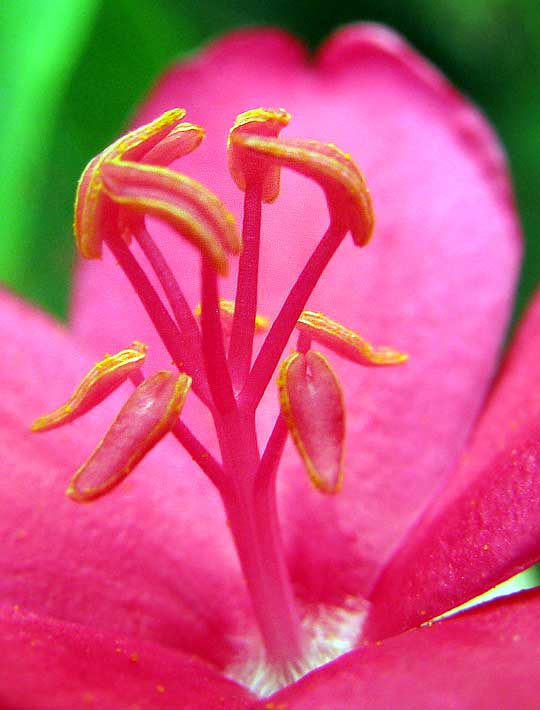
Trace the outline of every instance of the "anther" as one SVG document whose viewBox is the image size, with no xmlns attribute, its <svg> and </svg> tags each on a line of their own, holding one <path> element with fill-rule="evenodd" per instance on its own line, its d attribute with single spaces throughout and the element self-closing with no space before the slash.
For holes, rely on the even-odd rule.
<svg viewBox="0 0 540 710">
<path fill-rule="evenodd" d="M 144 154 L 144 163 L 165 166 L 170 165 L 173 161 L 194 151 L 200 144 L 204 137 L 205 133 L 203 128 L 194 124 L 188 123 L 180 123 L 173 129 L 156 145 Z"/>
<path fill-rule="evenodd" d="M 364 176 L 349 154 L 345 153 L 334 145 L 311 140 L 274 138 L 243 131 L 235 131 L 230 134 L 230 143 L 245 154 L 245 163 L 250 154 L 260 167 L 266 160 L 266 168 L 283 166 L 287 167 L 316 181 L 325 192 L 332 221 L 336 225 L 351 233 L 354 243 L 359 246 L 365 246 L 370 239 L 374 228 L 374 214 L 370 195 Z"/>
<path fill-rule="evenodd" d="M 337 377 L 326 358 L 315 350 L 304 353 L 294 352 L 282 363 L 279 373 L 278 384 L 281 411 L 290 433 L 310 478 L 315 487 L 324 493 L 331 494 L 338 492 L 341 486 L 343 478 L 344 445 L 345 433 L 345 409 L 342 389 Z"/>
<path fill-rule="evenodd" d="M 257 108 L 242 113 L 238 115 L 229 133 L 227 147 L 229 166 L 229 170 L 239 189 L 245 192 L 250 182 L 261 180 L 261 198 L 263 202 L 271 203 L 279 196 L 280 170 L 279 165 L 273 165 L 263 159 L 261 160 L 252 154 L 246 154 L 237 138 L 243 135 L 250 135 L 264 137 L 277 137 L 282 129 L 288 125 L 291 117 L 289 113 L 283 109 L 269 109 Z"/>
<path fill-rule="evenodd" d="M 310 311 L 303 311 L 295 327 L 302 333 L 306 334 L 311 339 L 328 348 L 344 358 L 365 366 L 389 366 L 403 364 L 409 359 L 407 355 L 391 348 L 384 346 L 375 347 L 365 340 L 356 332 L 327 317 L 323 313 Z"/>
<path fill-rule="evenodd" d="M 88 502 L 100 497 L 119 484 L 133 469 L 140 461 L 176 424 L 191 384 L 191 378 L 182 372 L 179 376 L 167 371 L 159 371 L 137 387 L 122 408 L 107 433 L 89 458 L 75 473 L 66 492 L 69 497 L 78 502 Z"/>
<path fill-rule="evenodd" d="M 209 259 L 218 273 L 225 275 L 228 269 L 228 261 L 227 254 L 239 254 L 241 245 L 233 216 L 227 212 L 217 197 L 198 182 L 169 169 L 158 166 L 116 160 L 104 164 L 101 170 L 104 190 L 109 199 L 128 212 L 157 217 L 169 225 L 180 235 L 194 244 L 205 257 Z"/>
<path fill-rule="evenodd" d="M 102 239 L 99 234 L 102 221 L 107 215 L 107 206 L 103 199 L 102 189 L 103 185 L 100 173 L 101 166 L 106 162 L 120 155 L 130 160 L 136 160 L 154 147 L 178 125 L 186 113 L 184 109 L 172 109 L 148 124 L 142 126 L 121 137 L 91 160 L 83 171 L 77 187 L 75 202 L 74 233 L 79 253 L 85 258 L 101 258 Z"/>
<path fill-rule="evenodd" d="M 162 166 L 194 150 L 201 143 L 204 133 L 201 128 L 192 124 L 180 123 L 185 114 L 184 109 L 175 109 L 119 139 L 90 162 L 84 171 L 78 186 L 75 209 L 74 231 L 79 251 L 84 258 L 100 258 L 104 235 L 112 233 L 114 224 L 118 234 L 125 237 L 129 230 L 129 214 L 150 215 L 159 218 L 197 246 L 218 272 L 225 275 L 228 267 L 227 253 L 236 254 L 241 250 L 241 244 L 232 215 L 227 211 L 217 197 L 199 183 Z"/>
<path fill-rule="evenodd" d="M 135 340 L 130 347 L 112 355 L 108 355 L 102 360 L 93 366 L 67 401 L 54 411 L 36 419 L 31 426 L 31 431 L 43 431 L 52 429 L 71 422 L 84 414 L 96 406 L 128 379 L 133 372 L 140 369 L 145 361 L 147 347 Z"/>
<path fill-rule="evenodd" d="M 235 310 L 235 302 L 233 301 L 221 298 L 219 301 L 219 310 L 220 312 L 224 336 L 229 337 L 231 332 Z M 256 314 L 255 321 L 255 335 L 265 333 L 269 328 L 269 322 L 267 318 L 259 314 Z M 198 319 L 201 314 L 201 304 L 197 304 L 194 310 L 194 314 Z"/>
</svg>

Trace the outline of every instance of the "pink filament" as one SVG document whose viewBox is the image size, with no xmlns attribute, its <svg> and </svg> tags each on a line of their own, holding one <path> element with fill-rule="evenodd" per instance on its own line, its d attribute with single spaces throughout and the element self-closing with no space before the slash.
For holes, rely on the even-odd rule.
<svg viewBox="0 0 540 710">
<path fill-rule="evenodd" d="M 198 325 L 186 299 L 171 269 L 149 233 L 141 223 L 133 223 L 132 231 L 144 254 L 157 277 L 169 304 L 179 329 L 184 334 L 185 350 L 185 358 L 186 370 L 190 375 L 195 383 L 200 384 L 202 389 L 207 389 L 206 377 L 202 367 L 202 354 L 201 337 Z"/>
<path fill-rule="evenodd" d="M 119 236 L 107 233 L 105 240 L 134 288 L 177 367 L 193 376 L 193 388 L 213 415 L 223 463 L 218 462 L 183 422 L 176 424 L 171 432 L 217 488 L 222 498 L 269 663 L 286 679 L 292 680 L 290 669 L 302 663 L 305 647 L 299 613 L 289 577 L 280 533 L 276 501 L 276 475 L 287 436 L 287 425 L 280 414 L 262 457 L 259 453 L 255 424 L 255 412 L 299 317 L 321 274 L 344 237 L 345 229 L 331 224 L 292 288 L 251 369 L 257 300 L 261 214 L 261 184 L 247 185 L 244 208 L 243 237 L 244 250 L 240 259 L 235 308 L 228 359 L 226 354 L 220 311 L 217 273 L 211 263 L 203 256 L 201 272 L 201 309 L 200 330 L 170 268 L 141 222 L 133 224 L 134 235 L 159 281 L 176 321 L 171 316 L 143 270 Z M 300 347 L 310 346 L 300 337 Z"/>
<path fill-rule="evenodd" d="M 261 215 L 261 185 L 258 181 L 253 184 L 248 184 L 245 195 L 243 231 L 242 235 L 243 249 L 239 263 L 234 316 L 229 351 L 229 362 L 235 387 L 238 391 L 243 385 L 249 373 L 251 362 L 257 310 L 257 300 Z"/>
<path fill-rule="evenodd" d="M 239 402 L 242 408 L 255 409 L 265 391 L 299 317 L 324 270 L 346 234 L 345 230 L 338 228 L 331 224 L 311 256 L 287 297 L 265 340 L 251 371 L 247 382 L 240 396 Z"/>
</svg>

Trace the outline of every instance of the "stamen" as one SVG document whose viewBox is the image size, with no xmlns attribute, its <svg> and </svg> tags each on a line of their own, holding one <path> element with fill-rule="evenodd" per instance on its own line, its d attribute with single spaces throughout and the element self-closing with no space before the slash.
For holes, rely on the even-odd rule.
<svg viewBox="0 0 540 710">
<path fill-rule="evenodd" d="M 374 223 L 373 210 L 368 188 L 363 175 L 350 156 L 331 144 L 295 139 L 283 139 L 258 133 L 250 129 L 249 125 L 241 130 L 231 131 L 229 138 L 229 155 L 242 157 L 236 159 L 242 168 L 232 174 L 240 185 L 248 170 L 260 169 L 266 178 L 270 170 L 285 166 L 315 180 L 323 189 L 327 199 L 331 222 L 328 230 L 295 284 L 271 329 L 264 343 L 240 396 L 240 406 L 247 409 L 256 407 L 270 379 L 288 339 L 312 291 L 333 254 L 348 231 L 352 234 L 354 242 L 361 247 L 367 244 L 373 231 Z M 279 181 L 273 177 L 274 198 L 279 188 Z M 250 168 L 250 154 L 254 163 Z"/>
<path fill-rule="evenodd" d="M 356 332 L 330 319 L 321 312 L 303 311 L 296 326 L 299 331 L 308 335 L 312 339 L 332 350 L 342 357 L 365 366 L 388 366 L 402 364 L 407 361 L 409 356 L 386 346 L 375 347 L 365 340 Z"/>
<path fill-rule="evenodd" d="M 119 155 L 123 155 L 133 160 L 143 155 L 157 144 L 179 123 L 186 113 L 184 109 L 172 109 L 150 123 L 142 126 L 120 138 L 90 161 L 83 172 L 77 187 L 75 203 L 74 232 L 79 253 L 85 258 L 100 258 L 102 246 L 101 229 L 108 216 L 107 201 L 103 200 L 103 185 L 100 170 L 105 162 Z"/>
<path fill-rule="evenodd" d="M 159 143 L 144 154 L 144 163 L 165 166 L 170 165 L 173 161 L 194 151 L 200 144 L 204 137 L 205 132 L 202 127 L 189 123 L 180 123 L 163 138 Z"/>
<path fill-rule="evenodd" d="M 220 315 L 217 277 L 217 273 L 207 259 L 203 258 L 202 263 L 201 318 L 203 355 L 210 390 L 217 410 L 223 415 L 234 413 L 237 409 L 237 403 L 233 392 L 231 379 L 225 351 L 223 333 Z"/>
<path fill-rule="evenodd" d="M 203 365 L 201 337 L 199 327 L 187 301 L 169 265 L 144 226 L 143 220 L 137 219 L 130 222 L 131 230 L 158 279 L 169 304 L 179 329 L 183 336 L 185 352 L 184 354 L 185 368 L 192 378 L 196 387 L 206 381 L 206 376 Z"/>
<path fill-rule="evenodd" d="M 245 134 L 238 132 L 231 139 L 246 151 L 251 151 L 261 159 L 265 158 L 270 164 L 288 167 L 318 182 L 325 192 L 332 221 L 346 228 L 351 234 L 356 245 L 365 246 L 373 235 L 374 219 L 371 199 L 364 176 L 349 154 L 343 152 L 334 145 L 300 139 L 281 139 Z"/>
<path fill-rule="evenodd" d="M 280 167 L 264 160 L 259 160 L 253 155 L 246 155 L 238 138 L 244 136 L 277 137 L 283 128 L 289 124 L 291 115 L 283 109 L 271 109 L 257 108 L 242 113 L 238 115 L 229 133 L 227 147 L 229 170 L 239 189 L 245 192 L 250 184 L 258 181 L 261 185 L 261 198 L 264 202 L 271 203 L 278 197 L 280 186 Z"/>
<path fill-rule="evenodd" d="M 289 338 L 306 303 L 328 263 L 347 233 L 342 229 L 331 224 L 326 233 L 315 249 L 287 297 L 262 346 L 251 371 L 245 386 L 240 395 L 239 404 L 242 408 L 255 409 L 268 385 Z"/>
<path fill-rule="evenodd" d="M 179 416 L 191 384 L 191 378 L 183 373 L 176 376 L 166 371 L 159 371 L 136 388 L 121 410 L 103 439 L 86 462 L 75 474 L 66 492 L 69 497 L 78 502 L 88 502 L 102 496 L 120 483 L 165 434 L 171 430 Z"/>
<path fill-rule="evenodd" d="M 345 427 L 345 409 L 342 388 L 327 359 L 321 354 L 315 351 L 309 351 L 305 354 L 297 352 L 290 355 L 281 366 L 278 383 L 281 411 L 297 449 L 302 459 L 313 484 L 323 493 L 334 494 L 340 490 L 343 479 L 343 470 Z"/>
<path fill-rule="evenodd" d="M 325 356 L 310 349 L 314 340 L 349 360 L 367 365 L 388 365 L 404 363 L 406 356 L 390 348 L 375 348 L 351 330 L 319 313 L 303 310 L 324 269 L 348 232 L 359 247 L 370 240 L 374 223 L 371 199 L 363 176 L 351 157 L 331 144 L 278 137 L 291 118 L 284 109 L 254 109 L 238 116 L 228 138 L 229 169 L 238 187 L 245 192 L 243 234 L 240 240 L 232 217 L 215 195 L 201 184 L 164 166 L 197 148 L 205 134 L 202 128 L 181 121 L 186 112 L 177 108 L 117 140 L 87 165 L 78 187 L 74 227 L 77 244 L 83 257 L 98 258 L 105 241 L 138 295 L 180 374 L 161 371 L 145 381 L 137 362 L 144 357 L 142 351 L 103 366 L 99 363 L 63 407 L 33 423 L 35 429 L 50 428 L 80 415 L 128 376 L 136 387 L 102 441 L 72 480 L 67 494 L 79 502 L 96 499 L 117 485 L 160 438 L 170 431 L 217 488 L 223 502 L 264 647 L 261 675 L 281 684 L 290 682 L 322 660 L 303 629 L 287 566 L 279 526 L 276 497 L 276 474 L 289 431 L 314 485 L 324 493 L 337 493 L 343 481 L 345 411 L 341 387 Z M 258 281 L 262 204 L 273 202 L 279 195 L 282 166 L 315 180 L 325 193 L 330 217 L 328 228 L 289 293 L 252 366 L 254 335 L 269 326 L 257 313 Z M 146 216 L 157 217 L 194 245 L 201 255 L 201 304 L 193 314 L 174 273 L 145 227 Z M 278 381 L 281 408 L 261 459 L 256 428 L 256 410 L 296 326 L 299 348 L 282 363 Z M 193 389 L 212 416 L 222 461 L 216 459 L 179 416 L 193 376 Z M 218 276 L 227 273 L 230 256 L 240 255 L 235 302 L 219 299 Z M 130 249 L 132 234 L 155 273 L 174 319 Z M 224 338 L 230 338 L 228 358 Z"/>
<path fill-rule="evenodd" d="M 73 421 L 95 407 L 129 378 L 133 371 L 140 369 L 144 363 L 147 347 L 135 340 L 130 347 L 119 352 L 114 355 L 106 355 L 104 359 L 93 366 L 83 379 L 66 403 L 50 413 L 37 418 L 31 426 L 31 431 L 43 431 L 55 428 Z"/>
<path fill-rule="evenodd" d="M 179 234 L 193 243 L 206 258 L 210 259 L 218 273 L 225 275 L 228 270 L 227 252 L 236 255 L 240 250 L 240 241 L 236 231 L 234 219 L 224 208 L 221 202 L 209 191 L 199 183 L 166 168 L 122 161 L 104 163 L 101 170 L 104 189 L 108 197 L 125 210 L 159 218 L 170 226 Z"/>
<path fill-rule="evenodd" d="M 277 137 L 281 130 L 290 122 L 290 115 L 282 109 L 254 109 L 238 115 L 230 131 L 227 146 L 230 171 L 238 187 L 245 192 L 243 229 L 242 233 L 243 249 L 239 262 L 236 295 L 236 307 L 231 336 L 229 356 L 232 377 L 236 390 L 240 390 L 246 380 L 251 366 L 258 294 L 258 282 L 261 216 L 261 203 L 274 201 L 279 193 L 280 168 L 270 163 L 257 160 L 251 155 L 246 156 L 242 148 L 235 143 L 236 134 L 251 134 L 259 136 Z"/>
</svg>

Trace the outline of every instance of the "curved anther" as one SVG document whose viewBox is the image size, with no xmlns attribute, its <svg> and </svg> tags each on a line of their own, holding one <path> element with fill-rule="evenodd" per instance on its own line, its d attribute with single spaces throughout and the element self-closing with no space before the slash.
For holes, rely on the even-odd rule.
<svg viewBox="0 0 540 710">
<path fill-rule="evenodd" d="M 176 375 L 167 371 L 158 371 L 156 374 L 142 382 L 134 391 L 122 408 L 108 431 L 89 458 L 75 473 L 66 492 L 69 497 L 78 502 L 88 502 L 100 497 L 118 485 L 133 469 L 140 461 L 176 424 L 191 384 L 191 378 L 183 373 Z"/>
<path fill-rule="evenodd" d="M 309 351 L 305 353 L 293 352 L 282 364 L 279 371 L 278 386 L 281 411 L 293 440 L 313 484 L 323 493 L 332 494 L 340 490 L 343 478 L 345 426 L 345 409 L 342 389 L 337 377 L 326 358 L 316 351 Z"/>
<path fill-rule="evenodd" d="M 332 320 L 322 313 L 310 311 L 303 311 L 296 326 L 299 331 L 305 333 L 313 340 L 330 349 L 342 357 L 365 366 L 388 366 L 404 364 L 408 359 L 407 355 L 391 348 L 386 346 L 375 347 L 365 340 L 356 332 L 337 322 Z"/>
<path fill-rule="evenodd" d="M 230 172 L 239 189 L 245 192 L 248 184 L 252 181 L 257 180 L 261 182 L 261 198 L 263 202 L 271 203 L 279 196 L 280 180 L 280 166 L 270 164 L 243 150 L 241 143 L 237 141 L 239 135 L 251 135 L 263 137 L 277 137 L 282 129 L 288 125 L 291 117 L 289 113 L 283 109 L 271 109 L 257 108 L 242 113 L 237 116 L 228 136 L 227 149 Z"/>
<path fill-rule="evenodd" d="M 100 171 L 101 166 L 107 161 L 119 156 L 124 156 L 132 160 L 138 159 L 161 141 L 179 124 L 186 113 L 184 109 L 172 109 L 155 120 L 136 129 L 121 137 L 91 160 L 84 170 L 78 183 L 75 201 L 74 231 L 78 252 L 85 258 L 101 258 L 102 239 L 99 234 L 102 219 L 105 218 L 106 206 L 103 199 L 103 186 Z"/>
<path fill-rule="evenodd" d="M 233 216 L 227 212 L 219 199 L 203 185 L 192 179 L 164 167 L 137 163 L 117 159 L 104 164 L 101 170 L 104 189 L 108 197 L 126 211 L 157 217 L 168 224 L 183 237 L 192 242 L 211 262 L 218 273 L 226 274 L 228 266 L 227 253 L 238 254 L 241 248 L 240 241 Z"/>
<path fill-rule="evenodd" d="M 325 192 L 332 221 L 335 225 L 351 232 L 355 245 L 364 246 L 370 240 L 374 227 L 374 216 L 371 198 L 364 176 L 350 155 L 331 144 L 301 139 L 281 139 L 236 131 L 230 135 L 231 142 L 246 153 L 259 158 L 259 163 L 266 161 L 268 166 L 282 166 L 287 167 L 316 181 Z"/>
<path fill-rule="evenodd" d="M 231 333 L 232 326 L 235 309 L 235 302 L 227 299 L 219 299 L 219 307 L 224 335 L 228 337 Z M 262 315 L 256 314 L 255 321 L 255 335 L 267 332 L 270 326 L 268 319 Z M 194 310 L 194 315 L 198 318 L 200 317 L 202 309 L 201 304 L 197 304 Z"/>
<path fill-rule="evenodd" d="M 227 270 L 227 252 L 237 254 L 241 248 L 233 217 L 226 210 L 218 198 L 200 184 L 163 166 L 192 151 L 199 145 L 204 135 L 203 129 L 193 124 L 180 123 L 186 112 L 182 109 L 172 109 L 155 120 L 123 136 L 92 160 L 83 173 L 78 186 L 75 207 L 74 232 L 79 253 L 86 258 L 100 258 L 103 236 L 114 225 L 118 234 L 125 238 L 130 213 L 155 216 L 162 219 L 199 247 L 204 255 L 208 257 L 218 272 L 224 274 Z"/>
<path fill-rule="evenodd" d="M 200 144 L 205 136 L 205 132 L 203 128 L 194 124 L 188 123 L 180 123 L 163 138 L 159 143 L 144 154 L 144 163 L 165 166 L 170 165 L 173 161 L 194 151 Z"/>
<path fill-rule="evenodd" d="M 141 368 L 145 361 L 147 346 L 135 340 L 130 347 L 112 355 L 107 355 L 88 372 L 66 403 L 50 413 L 37 418 L 30 427 L 32 431 L 43 431 L 55 428 L 73 421 L 96 406 L 128 379 L 130 374 Z"/>
</svg>

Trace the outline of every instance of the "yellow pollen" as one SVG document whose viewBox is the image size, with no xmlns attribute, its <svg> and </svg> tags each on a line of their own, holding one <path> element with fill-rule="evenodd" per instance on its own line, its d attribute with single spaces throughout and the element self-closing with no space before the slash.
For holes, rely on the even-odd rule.
<svg viewBox="0 0 540 710">
<path fill-rule="evenodd" d="M 135 340 L 130 347 L 112 355 L 107 355 L 88 372 L 70 397 L 67 402 L 52 412 L 36 419 L 31 426 L 31 431 L 44 431 L 68 422 L 83 414 L 101 401 L 124 382 L 133 371 L 140 369 L 144 363 L 146 355 L 147 346 Z"/>
<path fill-rule="evenodd" d="M 235 301 L 224 299 L 219 299 L 219 307 L 223 324 L 228 335 L 232 324 L 235 308 Z M 255 318 L 255 333 L 258 334 L 268 331 L 270 324 L 268 319 L 261 315 L 257 314 Z M 201 305 L 200 303 L 195 306 L 194 313 L 195 317 L 200 317 L 201 313 Z"/>
<path fill-rule="evenodd" d="M 342 357 L 367 366 L 387 366 L 403 364 L 409 359 L 407 355 L 386 346 L 375 347 L 365 340 L 356 332 L 337 322 L 332 320 L 322 313 L 310 311 L 303 311 L 297 323 L 297 329 L 308 334 L 312 339 L 332 350 Z"/>
</svg>

